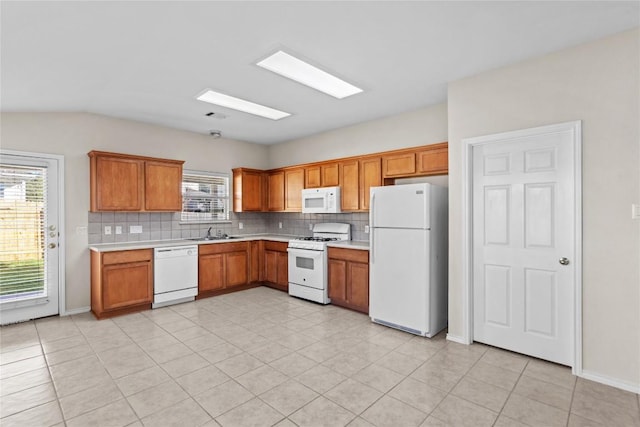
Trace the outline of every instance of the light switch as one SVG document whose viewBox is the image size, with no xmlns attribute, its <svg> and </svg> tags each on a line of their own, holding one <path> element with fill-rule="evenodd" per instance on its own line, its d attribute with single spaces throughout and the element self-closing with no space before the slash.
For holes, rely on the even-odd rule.
<svg viewBox="0 0 640 427">
<path fill-rule="evenodd" d="M 130 234 L 138 234 L 143 232 L 143 227 L 140 225 L 133 225 L 131 226 L 130 227 Z"/>
<path fill-rule="evenodd" d="M 640 204 L 632 204 L 632 219 L 640 219 Z"/>
<path fill-rule="evenodd" d="M 279 222 L 278 224 L 278 228 L 281 229 L 282 229 L 282 222 Z"/>
<path fill-rule="evenodd" d="M 365 233 L 369 233 L 370 232 L 370 228 L 369 225 L 365 225 L 364 227 L 364 231 Z"/>
<path fill-rule="evenodd" d="M 122 226 L 115 226 L 115 233 L 116 235 L 121 234 L 122 234 Z"/>
<path fill-rule="evenodd" d="M 239 222 L 238 227 L 239 225 L 239 229 L 243 229 L 244 228 L 244 224 L 241 222 Z"/>
<path fill-rule="evenodd" d="M 111 226 L 105 226 L 104 229 L 104 234 L 107 235 L 111 235 L 112 231 Z"/>
<path fill-rule="evenodd" d="M 76 229 L 76 235 L 87 235 L 87 231 L 88 227 L 84 226 L 77 226 Z"/>
</svg>

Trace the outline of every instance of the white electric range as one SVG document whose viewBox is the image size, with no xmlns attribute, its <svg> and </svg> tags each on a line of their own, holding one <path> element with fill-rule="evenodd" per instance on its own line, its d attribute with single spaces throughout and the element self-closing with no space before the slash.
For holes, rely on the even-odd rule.
<svg viewBox="0 0 640 427">
<path fill-rule="evenodd" d="M 345 240 L 351 240 L 350 224 L 338 223 L 320 223 L 314 225 L 312 237 L 303 237 L 289 241 L 288 249 L 288 261 L 289 295 L 325 304 L 331 303 L 328 294 L 327 255 L 327 243 L 332 241 Z"/>
</svg>

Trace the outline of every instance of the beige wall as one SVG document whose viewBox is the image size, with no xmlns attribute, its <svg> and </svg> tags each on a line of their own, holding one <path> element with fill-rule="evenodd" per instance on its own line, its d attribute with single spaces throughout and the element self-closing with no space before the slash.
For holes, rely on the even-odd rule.
<svg viewBox="0 0 640 427">
<path fill-rule="evenodd" d="M 66 306 L 68 310 L 90 306 L 89 256 L 87 235 L 77 235 L 75 231 L 78 226 L 87 226 L 89 203 L 89 161 L 87 154 L 91 149 L 183 160 L 186 168 L 190 169 L 230 173 L 231 168 L 241 166 L 260 168 L 267 168 L 267 146 L 223 139 L 213 140 L 209 136 L 151 125 L 90 114 L 60 113 L 23 114 L 19 113 L 3 113 L 1 117 L 0 148 L 16 150 L 64 155 L 65 162 L 66 292 Z"/>
<path fill-rule="evenodd" d="M 269 164 L 271 168 L 366 154 L 403 148 L 430 144 L 447 141 L 447 108 L 445 103 L 434 106 L 326 132 L 308 137 L 269 146 Z"/>
<path fill-rule="evenodd" d="M 450 252 L 449 333 L 459 337 L 463 332 L 462 320 L 461 231 L 461 140 L 465 138 L 574 120 L 583 120 L 583 363 L 585 372 L 624 382 L 633 387 L 640 387 L 640 221 L 631 219 L 631 204 L 640 202 L 639 96 L 640 92 L 639 46 L 640 32 L 635 30 L 515 65 L 492 71 L 450 84 L 448 98 L 450 165 Z"/>
</svg>

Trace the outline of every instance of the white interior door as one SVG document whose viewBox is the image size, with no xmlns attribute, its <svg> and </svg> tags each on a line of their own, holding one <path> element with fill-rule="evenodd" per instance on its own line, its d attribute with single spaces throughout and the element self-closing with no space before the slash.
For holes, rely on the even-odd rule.
<svg viewBox="0 0 640 427">
<path fill-rule="evenodd" d="M 504 134 L 490 143 L 473 146 L 473 177 L 473 325 L 474 340 L 567 365 L 573 365 L 575 265 L 573 261 L 576 253 L 575 218 L 575 132 L 571 129 L 549 131 L 539 127 L 530 132 L 522 131 L 512 134 Z"/>
<path fill-rule="evenodd" d="M 3 152 L 0 156 L 0 324 L 6 324 L 58 314 L 59 310 L 59 224 L 59 203 L 58 160 L 50 158 L 39 158 L 34 156 L 10 154 Z"/>
</svg>

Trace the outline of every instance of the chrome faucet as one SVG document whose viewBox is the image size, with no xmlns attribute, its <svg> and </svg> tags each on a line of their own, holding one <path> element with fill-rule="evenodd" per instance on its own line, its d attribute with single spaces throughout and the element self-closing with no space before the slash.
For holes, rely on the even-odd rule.
<svg viewBox="0 0 640 427">
<path fill-rule="evenodd" d="M 212 227 L 209 227 L 209 228 L 205 237 L 205 239 L 212 239 L 211 231 Z"/>
</svg>

